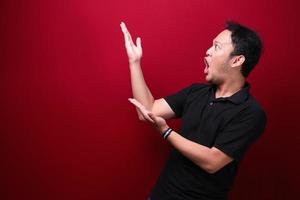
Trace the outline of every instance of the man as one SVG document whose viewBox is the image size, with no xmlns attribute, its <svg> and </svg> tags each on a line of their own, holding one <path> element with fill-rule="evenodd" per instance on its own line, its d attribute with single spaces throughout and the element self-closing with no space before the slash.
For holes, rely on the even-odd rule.
<svg viewBox="0 0 300 200">
<path fill-rule="evenodd" d="M 225 29 L 213 40 L 213 44 L 206 52 L 204 73 L 207 84 L 196 83 L 189 86 L 176 93 L 160 99 L 154 99 L 144 80 L 140 64 L 142 56 L 141 38 L 137 38 L 135 45 L 123 21 L 120 25 L 124 35 L 125 45 L 129 61 L 132 90 L 134 99 L 129 99 L 137 108 L 139 119 L 148 122 L 153 125 L 174 148 L 167 163 L 150 195 L 149 199 L 154 200 L 219 200 L 227 199 L 227 195 L 233 183 L 239 163 L 250 146 L 259 138 L 263 131 L 266 123 L 266 117 L 264 111 L 249 93 L 249 85 L 246 81 L 246 77 L 258 62 L 260 57 L 262 46 L 261 40 L 256 33 L 248 28 L 233 22 L 227 22 Z M 166 120 L 173 118 L 182 118 L 182 126 L 180 131 L 176 132 L 167 125 Z"/>
</svg>

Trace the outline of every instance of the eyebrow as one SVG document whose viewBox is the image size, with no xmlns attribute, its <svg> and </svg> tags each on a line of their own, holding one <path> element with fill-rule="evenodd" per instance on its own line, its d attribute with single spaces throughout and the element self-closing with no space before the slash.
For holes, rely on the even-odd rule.
<svg viewBox="0 0 300 200">
<path fill-rule="evenodd" d="M 213 44 L 217 43 L 221 45 L 222 45 L 230 43 L 231 42 L 226 42 L 222 43 L 214 39 L 213 42 Z"/>
</svg>

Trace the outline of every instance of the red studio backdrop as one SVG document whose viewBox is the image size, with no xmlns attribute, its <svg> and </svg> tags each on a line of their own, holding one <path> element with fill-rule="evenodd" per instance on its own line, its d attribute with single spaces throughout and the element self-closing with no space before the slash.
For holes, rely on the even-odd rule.
<svg viewBox="0 0 300 200">
<path fill-rule="evenodd" d="M 247 80 L 252 84 L 251 92 L 266 110 L 268 121 L 265 133 L 249 152 L 241 164 L 239 172 L 230 196 L 231 200 L 271 200 L 294 199 L 299 192 L 299 154 L 300 150 L 299 121 L 299 47 L 299 24 L 297 18 L 299 7 L 298 1 L 258 0 L 246 1 L 192 0 L 188 1 L 172 0 L 109 0 L 62 1 L 54 0 L 3 0 L 0 4 L 0 120 L 0 184 L 0 199 L 7 200 L 29 199 L 34 200 L 67 200 L 126 199 L 135 200 L 146 199 L 164 164 L 172 147 L 151 127 L 138 120 L 134 108 L 127 99 L 132 96 L 127 58 L 119 23 L 125 21 L 134 38 L 141 36 L 144 54 L 142 64 L 145 78 L 154 96 L 160 98 L 195 82 L 204 82 L 203 68 L 203 56 L 217 34 L 223 30 L 226 20 L 233 20 L 249 26 L 259 32 L 264 41 L 265 48 L 261 61 Z M 170 126 L 178 130 L 180 126 L 180 120 L 169 121 Z"/>
</svg>

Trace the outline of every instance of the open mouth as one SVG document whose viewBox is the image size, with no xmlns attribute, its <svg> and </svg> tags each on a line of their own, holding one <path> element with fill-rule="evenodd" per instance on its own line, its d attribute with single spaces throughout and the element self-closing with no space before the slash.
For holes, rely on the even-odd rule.
<svg viewBox="0 0 300 200">
<path fill-rule="evenodd" d="M 204 73 L 207 74 L 208 72 L 209 65 L 206 59 L 205 57 L 204 60 L 205 66 Z"/>
</svg>

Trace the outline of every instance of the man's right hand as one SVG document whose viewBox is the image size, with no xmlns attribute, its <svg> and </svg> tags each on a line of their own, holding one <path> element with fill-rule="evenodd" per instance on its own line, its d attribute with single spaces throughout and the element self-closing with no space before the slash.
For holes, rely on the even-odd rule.
<svg viewBox="0 0 300 200">
<path fill-rule="evenodd" d="M 136 46 L 133 42 L 130 34 L 124 22 L 120 22 L 122 23 L 120 25 L 124 36 L 125 46 L 127 53 L 130 65 L 131 64 L 140 63 L 141 57 L 142 59 L 142 54 L 141 39 L 138 37 L 136 40 Z"/>
<path fill-rule="evenodd" d="M 121 22 L 120 24 L 124 37 L 125 46 L 127 53 L 129 61 L 131 81 L 133 97 L 141 103 L 144 107 L 150 111 L 155 115 L 167 119 L 174 118 L 175 114 L 167 102 L 163 98 L 155 100 L 150 91 L 144 79 L 140 64 L 141 58 L 142 58 L 142 54 L 141 39 L 138 37 L 136 40 L 136 46 L 133 42 L 130 34 L 126 27 L 125 23 Z M 141 112 L 137 109 L 139 119 L 143 120 L 143 116 Z"/>
</svg>

